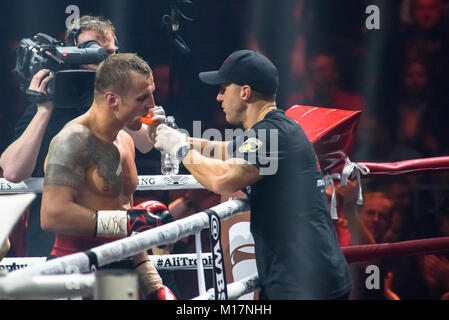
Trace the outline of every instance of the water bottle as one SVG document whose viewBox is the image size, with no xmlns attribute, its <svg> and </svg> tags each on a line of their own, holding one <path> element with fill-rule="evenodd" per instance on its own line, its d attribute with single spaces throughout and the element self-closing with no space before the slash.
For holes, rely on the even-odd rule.
<svg viewBox="0 0 449 320">
<path fill-rule="evenodd" d="M 164 175 L 177 175 L 179 171 L 179 167 L 180 161 L 172 156 L 165 152 L 161 151 L 161 173 Z M 175 118 L 172 116 L 168 116 L 167 115 L 165 124 L 170 127 L 174 129 L 178 129 L 178 127 L 175 122 Z"/>
</svg>

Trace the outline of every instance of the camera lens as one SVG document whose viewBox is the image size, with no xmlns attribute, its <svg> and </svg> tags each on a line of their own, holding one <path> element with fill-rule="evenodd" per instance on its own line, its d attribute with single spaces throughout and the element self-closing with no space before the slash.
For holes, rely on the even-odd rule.
<svg viewBox="0 0 449 320">
<path fill-rule="evenodd" d="M 84 80 L 79 78 L 74 78 L 73 80 L 67 83 L 66 93 L 69 100 L 75 100 L 79 99 L 83 100 L 84 96 L 85 96 L 87 91 L 86 84 Z"/>
</svg>

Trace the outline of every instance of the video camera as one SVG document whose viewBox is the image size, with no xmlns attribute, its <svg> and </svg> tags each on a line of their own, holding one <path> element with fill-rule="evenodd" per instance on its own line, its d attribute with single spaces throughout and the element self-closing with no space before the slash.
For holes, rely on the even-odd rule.
<svg viewBox="0 0 449 320">
<path fill-rule="evenodd" d="M 21 88 L 26 92 L 28 99 L 36 103 L 42 103 L 46 101 L 52 100 L 57 108 L 78 108 L 84 106 L 90 106 L 93 100 L 93 96 L 95 75 L 95 71 L 85 70 L 78 69 L 80 64 L 98 64 L 107 57 L 107 51 L 94 41 L 88 41 L 77 47 L 73 46 L 66 46 L 61 42 L 46 34 L 39 33 L 31 39 L 29 38 L 22 39 L 17 49 L 16 71 L 20 78 Z M 34 75 L 42 69 L 49 69 L 55 77 L 48 83 L 46 88 L 47 94 L 43 94 L 35 91 L 28 90 L 29 85 Z"/>
</svg>

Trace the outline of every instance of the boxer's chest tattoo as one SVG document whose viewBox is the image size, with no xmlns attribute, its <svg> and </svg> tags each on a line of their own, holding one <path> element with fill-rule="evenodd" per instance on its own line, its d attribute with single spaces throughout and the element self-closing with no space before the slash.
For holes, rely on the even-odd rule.
<svg viewBox="0 0 449 320">
<path fill-rule="evenodd" d="M 87 129 L 77 127 L 71 130 L 70 128 L 62 131 L 54 140 L 50 146 L 44 182 L 45 185 L 55 185 L 71 187 L 78 190 L 84 188 L 87 184 L 96 191 L 108 196 L 117 197 L 125 190 L 132 189 L 133 185 L 129 183 L 129 163 L 125 160 L 126 156 L 125 152 L 121 155 L 120 146 L 103 141 L 98 138 Z"/>
<path fill-rule="evenodd" d="M 88 146 L 88 154 L 92 165 L 96 170 L 97 175 L 103 180 L 102 191 L 110 193 L 114 196 L 118 196 L 120 194 L 122 187 L 122 168 L 119 150 L 118 150 L 116 146 L 111 144 L 106 143 L 93 136 Z"/>
</svg>

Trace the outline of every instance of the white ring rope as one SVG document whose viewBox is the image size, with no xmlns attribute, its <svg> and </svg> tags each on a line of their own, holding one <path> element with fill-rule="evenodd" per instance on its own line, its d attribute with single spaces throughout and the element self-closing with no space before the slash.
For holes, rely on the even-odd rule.
<svg viewBox="0 0 449 320">
<path fill-rule="evenodd" d="M 9 292 L 8 297 L 22 299 L 47 299 L 79 297 L 87 297 L 92 295 L 96 280 L 96 273 L 88 274 L 75 274 L 55 275 L 35 276 L 30 278 L 25 281 L 19 281 L 15 286 L 13 292 Z M 242 296 L 255 290 L 258 286 L 258 275 L 257 273 L 238 281 L 227 285 L 228 299 L 235 300 Z M 215 293 L 214 289 L 210 289 L 205 293 L 191 300 L 214 300 Z"/>
<path fill-rule="evenodd" d="M 228 285 L 227 284 L 228 299 L 233 300 L 237 299 L 242 296 L 255 290 L 258 286 L 258 274 L 256 273 L 239 281 L 234 282 Z M 215 290 L 212 288 L 205 293 L 191 300 L 215 300 Z"/>
<path fill-rule="evenodd" d="M 137 191 L 160 190 L 191 189 L 205 189 L 192 175 L 144 175 L 142 176 L 138 176 L 138 180 Z M 0 178 L 0 194 L 23 193 L 31 193 L 29 192 L 41 193 L 43 188 L 43 178 L 29 178 L 19 183 L 13 183 L 3 178 Z"/>
<path fill-rule="evenodd" d="M 56 275 L 34 276 L 29 278 L 16 280 L 14 287 L 12 287 L 7 290 L 1 290 L 2 294 L 4 292 L 6 297 L 10 299 L 47 299 L 70 298 L 78 298 L 91 296 L 95 284 L 96 276 L 94 272 L 89 274 L 72 274 Z"/>
<path fill-rule="evenodd" d="M 194 234 L 209 226 L 209 215 L 203 211 L 193 215 L 132 236 L 102 245 L 85 252 L 81 252 L 58 258 L 49 261 L 12 272 L 0 279 L 0 297 L 9 297 L 14 296 L 14 289 L 23 282 L 27 282 L 34 276 L 54 274 L 63 274 L 70 270 L 76 270 L 81 273 L 87 273 L 91 271 L 91 265 L 93 264 L 99 267 L 121 260 L 153 247 L 177 242 L 180 239 L 189 235 Z M 221 219 L 226 219 L 235 214 L 244 212 L 249 210 L 250 205 L 248 199 L 236 199 L 227 201 L 209 209 L 216 212 Z"/>
</svg>

